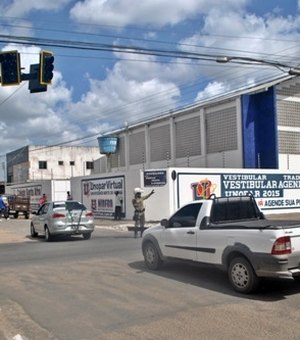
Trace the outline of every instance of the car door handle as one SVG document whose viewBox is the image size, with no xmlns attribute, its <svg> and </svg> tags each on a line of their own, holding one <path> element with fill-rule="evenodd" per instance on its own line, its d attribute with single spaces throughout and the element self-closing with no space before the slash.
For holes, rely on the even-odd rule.
<svg viewBox="0 0 300 340">
<path fill-rule="evenodd" d="M 187 234 L 195 234 L 195 232 L 193 231 L 188 231 Z"/>
</svg>

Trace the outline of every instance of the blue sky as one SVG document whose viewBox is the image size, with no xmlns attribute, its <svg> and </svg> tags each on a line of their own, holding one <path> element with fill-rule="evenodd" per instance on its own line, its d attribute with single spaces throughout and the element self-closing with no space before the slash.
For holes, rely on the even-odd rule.
<svg viewBox="0 0 300 340">
<path fill-rule="evenodd" d="M 300 19 L 299 2 L 295 0 L 271 1 L 249 0 L 83 0 L 1 0 L 0 5 L 0 47 L 2 51 L 17 50 L 21 53 L 23 72 L 28 73 L 30 64 L 38 63 L 40 49 L 53 50 L 55 57 L 55 69 L 53 83 L 45 93 L 29 94 L 28 82 L 24 81 L 18 86 L 0 87 L 0 156 L 28 144 L 51 145 L 76 141 L 76 145 L 96 145 L 96 137 L 102 133 L 139 121 L 237 89 L 284 75 L 286 70 L 280 70 L 274 67 L 230 63 L 220 64 L 213 61 L 195 60 L 135 54 L 112 51 L 94 51 L 70 48 L 70 43 L 103 44 L 110 46 L 120 45 L 126 48 L 134 47 L 162 51 L 195 53 L 199 55 L 248 57 L 279 62 L 295 67 L 300 64 Z M 31 45 L 13 43 L 19 37 L 34 39 Z M 50 39 L 55 46 L 41 46 L 40 42 L 48 43 Z M 63 42 L 64 47 L 56 47 Z"/>
</svg>

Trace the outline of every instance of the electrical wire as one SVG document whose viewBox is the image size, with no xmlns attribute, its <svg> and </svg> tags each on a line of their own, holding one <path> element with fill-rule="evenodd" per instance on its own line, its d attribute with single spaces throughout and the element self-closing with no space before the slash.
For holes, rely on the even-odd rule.
<svg viewBox="0 0 300 340">
<path fill-rule="evenodd" d="M 59 40 L 59 44 L 55 47 L 72 48 L 86 50 L 92 50 L 101 51 L 131 53 L 150 55 L 161 57 L 176 58 L 199 61 L 199 60 L 206 61 L 210 61 L 217 56 L 213 54 L 207 54 L 201 53 L 176 51 L 172 50 L 158 49 L 147 49 L 134 46 L 119 45 L 101 44 L 84 43 L 78 42 L 70 42 L 68 43 L 72 45 L 74 43 L 75 45 L 70 47 L 70 45 L 66 46 L 62 46 L 60 45 L 68 42 L 64 40 L 62 41 Z M 37 38 L 31 38 L 27 43 L 32 45 L 33 44 L 45 44 L 44 46 L 50 43 L 54 44 L 54 47 L 58 40 L 49 39 L 51 40 L 44 40 L 44 43 L 40 40 L 35 39 Z M 266 61 L 271 65 L 269 66 L 282 67 L 287 67 L 287 65 L 279 63 L 276 61 L 270 60 Z M 253 58 L 248 58 L 247 56 L 248 60 L 240 61 L 236 60 L 232 62 L 243 64 L 248 63 L 258 62 L 253 60 Z M 17 36 L 13 37 L 9 36 L 13 39 L 14 38 L 18 40 L 17 44 L 18 43 L 26 44 L 26 43 L 26 41 L 20 42 Z M 74 142 L 75 141 L 63 142 L 65 144 Z M 143 103 L 147 100 L 152 100 L 147 98 L 147 99 L 143 99 Z M 107 112 L 106 115 L 109 115 L 110 111 Z M 133 105 L 137 102 L 128 104 Z M 22 39 L 27 37 L 21 37 Z M 128 105 L 126 103 L 127 109 Z M 161 113 L 158 113 L 159 116 Z M 11 40 L 8 42 L 12 42 Z M 280 64 L 279 66 L 276 64 Z"/>
</svg>

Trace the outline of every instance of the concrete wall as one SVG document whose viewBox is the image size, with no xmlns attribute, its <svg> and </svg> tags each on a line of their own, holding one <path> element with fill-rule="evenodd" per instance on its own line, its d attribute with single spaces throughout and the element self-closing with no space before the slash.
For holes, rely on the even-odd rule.
<svg viewBox="0 0 300 340">
<path fill-rule="evenodd" d="M 155 194 L 145 201 L 147 221 L 157 221 L 169 216 L 178 208 L 191 201 L 208 197 L 212 192 L 218 196 L 236 196 L 252 194 L 255 198 L 261 210 L 266 214 L 300 212 L 300 172 L 283 172 L 279 170 L 229 169 L 221 169 L 193 168 L 166 168 L 164 169 L 150 169 L 143 171 L 139 170 L 128 172 L 113 173 L 104 175 L 74 178 L 71 179 L 71 188 L 74 198 L 81 201 L 94 211 L 97 218 L 113 218 L 114 206 L 114 190 L 120 191 L 124 201 L 123 208 L 124 218 L 131 219 L 134 211 L 132 205 L 133 191 L 134 187 L 141 187 L 144 191 L 143 195 L 147 194 L 154 188 Z"/>
<path fill-rule="evenodd" d="M 149 220 L 159 220 L 164 211 L 168 213 L 170 209 L 169 204 L 169 199 L 170 195 L 169 188 L 167 185 L 160 187 L 152 186 L 148 187 L 143 185 L 143 172 L 137 169 L 136 171 L 124 172 L 73 178 L 71 180 L 71 190 L 74 199 L 76 199 L 84 203 L 88 208 L 93 210 L 96 218 L 113 218 L 114 210 L 115 191 L 118 191 L 123 198 L 123 205 L 122 209 L 123 217 L 127 219 L 131 219 L 134 213 L 134 209 L 132 205 L 133 193 L 134 188 L 139 187 L 144 189 L 143 195 L 147 194 L 153 189 L 155 190 L 155 194 L 145 201 L 146 211 L 146 218 Z"/>
<path fill-rule="evenodd" d="M 43 181 L 38 181 L 27 183 L 6 186 L 6 194 L 13 194 L 17 195 L 30 197 L 31 207 L 32 211 L 36 211 L 38 209 L 40 197 L 45 193 L 48 201 L 57 200 L 65 200 L 67 197 L 67 191 L 70 191 L 70 180 L 45 180 Z"/>
</svg>

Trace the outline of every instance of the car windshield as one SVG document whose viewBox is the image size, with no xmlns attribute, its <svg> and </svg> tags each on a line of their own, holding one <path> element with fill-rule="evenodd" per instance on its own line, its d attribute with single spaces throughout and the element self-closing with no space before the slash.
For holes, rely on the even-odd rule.
<svg viewBox="0 0 300 340">
<path fill-rule="evenodd" d="M 55 210 L 62 209 L 70 211 L 73 210 L 86 210 L 86 208 L 82 203 L 75 201 L 68 201 L 64 202 L 57 202 L 53 204 L 53 209 Z"/>
</svg>

